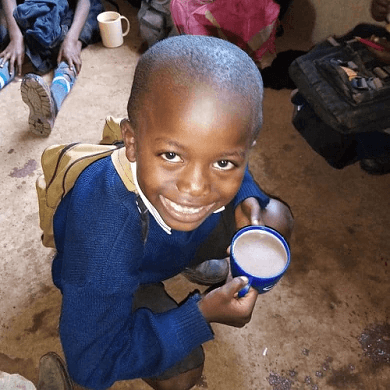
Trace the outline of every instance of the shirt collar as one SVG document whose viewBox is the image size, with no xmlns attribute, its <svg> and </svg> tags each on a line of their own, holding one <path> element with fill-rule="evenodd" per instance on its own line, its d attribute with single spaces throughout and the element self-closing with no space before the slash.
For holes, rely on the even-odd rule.
<svg viewBox="0 0 390 390">
<path fill-rule="evenodd" d="M 135 185 L 139 195 L 144 203 L 146 207 L 151 214 L 155 219 L 160 226 L 167 234 L 171 234 L 171 229 L 164 221 L 156 209 L 150 202 L 146 197 L 139 186 L 136 173 L 136 162 L 130 162 L 130 165 L 134 182 Z"/>
</svg>

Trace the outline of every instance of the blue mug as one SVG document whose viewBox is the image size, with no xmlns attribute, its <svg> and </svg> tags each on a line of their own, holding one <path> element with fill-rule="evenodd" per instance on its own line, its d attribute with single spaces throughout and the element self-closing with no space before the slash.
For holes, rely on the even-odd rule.
<svg viewBox="0 0 390 390">
<path fill-rule="evenodd" d="M 248 278 L 249 282 L 238 294 L 239 297 L 244 297 L 251 287 L 255 288 L 260 294 L 270 291 L 282 277 L 290 265 L 290 248 L 283 236 L 273 229 L 265 226 L 248 226 L 239 230 L 234 236 L 231 243 L 230 256 L 231 273 L 233 277 L 244 276 Z"/>
</svg>

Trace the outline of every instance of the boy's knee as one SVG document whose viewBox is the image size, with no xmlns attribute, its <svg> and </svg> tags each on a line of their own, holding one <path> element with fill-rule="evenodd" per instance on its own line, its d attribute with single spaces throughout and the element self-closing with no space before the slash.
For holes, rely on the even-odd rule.
<svg viewBox="0 0 390 390">
<path fill-rule="evenodd" d="M 195 386 L 200 380 L 202 375 L 203 369 L 203 364 L 199 367 L 191 370 L 166 380 L 143 379 L 148 384 L 155 390 L 189 390 Z"/>
<path fill-rule="evenodd" d="M 270 202 L 265 209 L 262 214 L 265 225 L 269 226 L 274 229 L 278 231 L 288 241 L 290 238 L 293 230 L 294 224 L 294 219 L 291 211 L 288 205 L 279 200 L 271 198 Z"/>
</svg>

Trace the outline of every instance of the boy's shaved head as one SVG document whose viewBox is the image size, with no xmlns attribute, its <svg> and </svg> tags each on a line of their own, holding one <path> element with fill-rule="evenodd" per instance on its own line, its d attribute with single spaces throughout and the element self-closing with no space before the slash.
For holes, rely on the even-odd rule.
<svg viewBox="0 0 390 390">
<path fill-rule="evenodd" d="M 147 104 L 148 94 L 153 92 L 153 84 L 167 80 L 167 84 L 173 88 L 181 86 L 190 87 L 202 84 L 206 84 L 217 91 L 241 96 L 242 103 L 249 107 L 252 113 L 253 121 L 252 135 L 255 140 L 262 125 L 262 113 L 263 85 L 260 72 L 250 57 L 238 47 L 226 41 L 214 37 L 183 35 L 163 40 L 155 44 L 142 55 L 136 67 L 131 94 L 128 104 L 128 114 L 131 125 L 136 131 L 138 118 L 144 105 Z"/>
</svg>

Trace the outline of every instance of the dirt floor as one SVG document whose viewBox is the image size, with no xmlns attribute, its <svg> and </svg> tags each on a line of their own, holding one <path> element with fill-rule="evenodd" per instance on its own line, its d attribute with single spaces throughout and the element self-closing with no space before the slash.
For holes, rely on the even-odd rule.
<svg viewBox="0 0 390 390">
<path fill-rule="evenodd" d="M 337 171 L 313 151 L 291 124 L 292 108 L 289 90 L 266 89 L 264 103 L 264 127 L 251 157 L 250 166 L 255 177 L 265 191 L 286 201 L 293 210 L 296 226 L 291 243 L 292 259 L 290 268 L 278 286 L 258 299 L 252 321 L 241 329 L 214 324 L 215 340 L 205 344 L 206 359 L 204 375 L 198 389 L 223 390 L 390 390 L 390 311 L 389 307 L 390 243 L 390 175 L 372 176 L 362 171 L 358 163 Z M 72 142 L 97 142 L 100 138 L 106 115 L 126 116 L 126 105 L 141 42 L 137 29 L 136 12 L 130 5 L 120 3 L 122 13 L 131 18 L 132 28 L 122 47 L 107 50 L 100 43 L 83 50 L 83 69 L 77 82 L 59 114 L 52 134 L 44 139 L 28 132 L 28 109 L 20 98 L 20 82 L 15 81 L 0 92 L 0 149 L 2 158 L 0 205 L 0 254 L 0 371 L 22 374 L 36 384 L 40 356 L 50 351 L 62 352 L 57 330 L 61 299 L 60 294 L 52 284 L 50 270 L 52 251 L 41 246 L 35 181 L 41 173 L 40 156 L 46 146 Z M 287 17 L 285 35 L 277 41 L 279 50 L 288 48 L 307 49 L 311 44 L 307 30 L 295 19 L 294 10 Z M 179 300 L 199 286 L 190 284 L 181 275 L 167 282 L 167 289 Z M 139 380 L 115 383 L 113 389 L 145 390 L 149 387 Z M 334 3 L 327 15 L 342 21 L 342 11 L 335 16 Z M 323 6 L 314 0 L 314 8 L 322 12 Z M 318 24 L 325 19 L 320 12 L 317 16 Z M 309 2 L 296 0 L 295 7 Z"/>
</svg>

